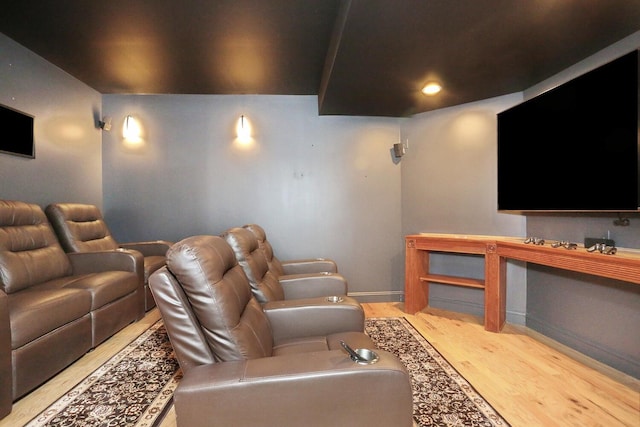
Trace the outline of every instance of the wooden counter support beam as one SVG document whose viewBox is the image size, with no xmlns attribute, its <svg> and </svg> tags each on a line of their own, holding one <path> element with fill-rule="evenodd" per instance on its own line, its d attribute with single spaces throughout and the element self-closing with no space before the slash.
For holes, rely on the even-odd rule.
<svg viewBox="0 0 640 427">
<path fill-rule="evenodd" d="M 429 270 L 429 251 L 419 251 L 415 245 L 415 240 L 408 239 L 406 243 L 405 272 L 405 310 L 410 313 L 414 313 L 421 310 L 428 305 L 429 295 L 429 290 L 428 285 L 424 286 L 421 285 L 420 278 L 426 275 Z"/>
<path fill-rule="evenodd" d="M 506 259 L 500 256 L 497 252 L 497 246 L 496 242 L 486 243 L 485 264 L 485 278 L 486 284 L 484 297 L 485 301 L 484 324 L 485 330 L 493 332 L 499 332 L 502 328 L 506 320 Z"/>
<path fill-rule="evenodd" d="M 485 329 L 492 332 L 500 332 L 506 320 L 506 259 L 515 259 L 572 271 L 580 272 L 640 284 L 640 251 L 619 249 L 617 255 L 606 255 L 595 252 L 590 254 L 583 248 L 568 250 L 564 248 L 553 248 L 549 245 L 535 245 L 525 244 L 522 238 L 491 236 L 423 233 L 405 236 L 406 246 L 405 271 L 405 311 L 412 314 L 424 309 L 429 304 L 429 282 L 484 289 L 485 311 L 484 315 Z M 429 256 L 430 252 L 440 252 L 483 255 L 485 259 L 484 280 L 444 275 L 429 274 Z"/>
</svg>

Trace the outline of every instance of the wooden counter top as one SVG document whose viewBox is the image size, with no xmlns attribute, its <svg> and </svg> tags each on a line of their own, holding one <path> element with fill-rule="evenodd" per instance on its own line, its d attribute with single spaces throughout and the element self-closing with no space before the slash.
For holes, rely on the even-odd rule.
<svg viewBox="0 0 640 427">
<path fill-rule="evenodd" d="M 524 238 L 504 236 L 470 235 L 430 233 L 421 233 L 406 236 L 405 283 L 405 311 L 412 313 L 422 310 L 428 303 L 428 282 L 459 286 L 464 286 L 485 289 L 485 329 L 498 333 L 504 324 L 506 309 L 506 259 L 514 259 L 537 264 L 640 284 L 640 250 L 619 248 L 616 254 L 609 255 L 598 252 L 588 252 L 583 246 L 572 249 L 551 246 L 552 241 L 546 241 L 543 246 L 525 242 Z M 483 255 L 485 259 L 485 278 L 482 280 L 443 275 L 434 275 L 429 273 L 429 252 L 440 252 Z"/>
</svg>

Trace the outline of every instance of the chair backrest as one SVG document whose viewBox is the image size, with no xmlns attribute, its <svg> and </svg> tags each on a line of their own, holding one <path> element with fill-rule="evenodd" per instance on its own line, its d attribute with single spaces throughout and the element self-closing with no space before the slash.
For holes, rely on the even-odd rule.
<svg viewBox="0 0 640 427">
<path fill-rule="evenodd" d="M 260 247 L 263 251 L 268 263 L 271 270 L 275 272 L 279 276 L 284 275 L 284 269 L 279 258 L 276 257 L 273 251 L 273 248 L 269 241 L 267 240 L 266 233 L 262 227 L 257 224 L 247 224 L 242 227 L 252 232 L 256 237 L 258 241 Z"/>
<path fill-rule="evenodd" d="M 284 300 L 284 291 L 279 281 L 279 274 L 270 268 L 264 253 L 259 246 L 258 240 L 254 234 L 246 228 L 238 227 L 234 227 L 224 232 L 222 236 L 231 247 L 239 264 L 243 269 L 251 285 L 252 291 L 256 298 L 261 303 Z"/>
<path fill-rule="evenodd" d="M 149 278 L 149 286 L 164 323 L 177 359 L 184 373 L 194 366 L 211 364 L 217 362 L 216 357 L 209 346 L 202 329 L 192 309 L 189 301 L 180 284 L 173 274 L 164 266 L 152 274 Z"/>
<path fill-rule="evenodd" d="M 0 200 L 0 284 L 5 293 L 11 293 L 51 280 L 70 275 L 72 271 L 70 261 L 60 245 L 52 228 L 40 206 L 19 201 Z"/>
<path fill-rule="evenodd" d="M 192 236 L 174 244 L 167 253 L 167 269 L 175 277 L 188 301 L 194 319 L 201 329 L 204 339 L 216 361 L 225 361 L 251 359 L 271 356 L 273 348 L 273 338 L 268 320 L 259 303 L 252 295 L 250 286 L 242 268 L 238 264 L 233 252 L 225 240 L 218 236 Z M 159 280 L 158 274 L 154 273 L 149 280 L 154 297 L 159 296 L 156 302 L 166 322 L 171 322 L 171 312 L 176 309 L 156 290 L 163 284 Z"/>
<path fill-rule="evenodd" d="M 53 203 L 46 207 L 45 212 L 58 237 L 63 248 L 67 252 L 84 252 L 91 251 L 112 250 L 116 249 L 120 246 L 112 236 L 106 224 L 100 211 L 97 206 L 88 204 L 68 203 Z"/>
</svg>

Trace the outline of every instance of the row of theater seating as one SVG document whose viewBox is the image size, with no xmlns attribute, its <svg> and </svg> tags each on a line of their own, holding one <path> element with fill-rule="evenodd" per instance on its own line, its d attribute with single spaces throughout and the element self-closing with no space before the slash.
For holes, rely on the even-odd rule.
<svg viewBox="0 0 640 427">
<path fill-rule="evenodd" d="M 323 258 L 281 261 L 276 257 L 263 229 L 255 223 L 230 229 L 219 236 L 195 236 L 176 243 L 160 241 L 119 244 L 112 236 L 98 208 L 93 205 L 58 203 L 47 206 L 44 212 L 36 205 L 12 201 L 0 201 L 0 322 L 7 322 L 0 335 L 0 418 L 10 412 L 12 403 L 45 381 L 127 324 L 140 318 L 159 301 L 158 305 L 185 377 L 194 379 L 182 382 L 176 394 L 179 425 L 279 425 L 293 416 L 291 410 L 305 418 L 304 425 L 328 425 L 325 421 L 342 419 L 361 402 L 350 404 L 349 409 L 318 417 L 319 403 L 312 412 L 305 409 L 308 405 L 282 406 L 277 402 L 259 423 L 231 400 L 265 388 L 242 377 L 234 387 L 239 395 L 227 388 L 237 366 L 227 362 L 303 353 L 313 358 L 317 350 L 336 357 L 337 343 L 344 339 L 355 345 L 373 347 L 364 333 L 364 313 L 358 302 L 347 296 L 347 282 L 338 272 L 334 261 Z M 404 370 L 393 356 L 383 353 L 383 364 L 378 365 L 370 380 L 393 371 L 402 393 L 381 391 L 387 404 L 385 411 L 399 424 L 396 415 L 406 416 L 408 379 Z M 331 372 L 295 373 L 292 388 L 302 386 L 306 392 L 297 395 L 327 400 L 328 396 L 317 396 L 325 381 L 339 373 L 331 368 Z M 188 285 L 200 287 L 185 291 L 175 271 L 186 264 L 197 262 L 200 274 L 208 267 L 221 278 Z M 213 284 L 225 290 L 219 295 L 233 296 L 234 303 L 216 298 L 194 311 L 189 291 L 211 293 Z M 121 295 L 113 291 L 124 273 L 115 258 L 129 259 L 132 276 L 129 295 Z M 86 293 L 93 298 L 89 311 L 60 316 L 73 301 Z M 363 368 L 354 367 L 351 375 L 342 366 L 340 370 L 351 390 L 366 385 L 359 377 Z M 194 367 L 212 365 L 221 370 L 221 378 L 202 377 L 200 373 L 188 374 Z M 379 415 L 371 414 L 362 425 L 387 425 Z M 57 271 L 47 271 L 66 257 L 73 267 Z M 30 279 L 21 284 L 15 269 L 22 269 Z M 207 330 L 213 317 L 223 331 Z M 83 256 L 91 257 L 90 266 L 73 261 Z M 283 371 L 270 373 L 284 379 L 293 372 Z M 241 319 L 229 318 L 229 311 L 240 314 Z M 34 332 L 27 325 L 45 325 Z M 86 330 L 91 324 L 91 339 L 87 341 Z M 219 422 L 211 423 L 211 410 Z M 232 271 L 233 279 L 227 280 L 225 275 Z M 63 343 L 71 339 L 71 348 Z M 390 402 L 395 411 L 388 412 Z M 325 379 L 311 380 L 319 375 Z"/>
<path fill-rule="evenodd" d="M 72 203 L 52 203 L 45 208 L 45 213 L 55 232 L 64 251 L 68 253 L 108 251 L 119 250 L 132 250 L 140 252 L 143 257 L 144 287 L 144 310 L 147 311 L 156 306 L 148 287 L 148 279 L 149 275 L 164 265 L 166 253 L 173 242 L 163 240 L 120 243 L 116 241 L 106 223 L 99 209 L 96 205 Z"/>
<path fill-rule="evenodd" d="M 377 349 L 365 332 L 365 316 L 361 304 L 346 295 L 347 283 L 342 276 L 334 272 L 320 272 L 321 268 L 288 270 L 295 275 L 281 275 L 287 270 L 269 265 L 270 247 L 264 252 L 250 226 L 228 230 L 219 236 L 204 235 L 189 237 L 173 245 L 168 251 L 166 265 L 151 275 L 149 283 L 184 376 L 173 395 L 178 427 L 233 427 L 303 425 L 309 427 L 340 426 L 411 427 L 413 410 L 411 380 L 403 364 L 391 353 Z M 356 350 L 354 356 L 345 352 L 345 345 Z"/>
<path fill-rule="evenodd" d="M 62 247 L 63 236 L 56 234 L 49 220 L 40 206 L 19 201 L 0 200 L 0 418 L 11 412 L 13 402 L 34 389 L 127 325 L 141 318 L 145 315 L 143 254 L 132 250 L 114 250 L 73 253 L 70 247 Z"/>
</svg>

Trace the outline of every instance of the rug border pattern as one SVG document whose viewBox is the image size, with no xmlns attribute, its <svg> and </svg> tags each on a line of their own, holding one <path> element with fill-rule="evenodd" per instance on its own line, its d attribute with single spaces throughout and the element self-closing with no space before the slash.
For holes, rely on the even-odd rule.
<svg viewBox="0 0 640 427">
<path fill-rule="evenodd" d="M 390 323 L 397 322 L 419 345 L 470 401 L 473 406 L 493 426 L 510 426 L 507 422 L 453 366 L 438 351 L 417 329 L 407 317 L 368 317 L 366 321 L 380 321 Z M 163 320 L 159 319 L 137 337 L 54 402 L 32 419 L 25 427 L 44 427 L 71 403 L 89 389 L 105 375 L 139 347 L 146 340 L 164 326 Z M 178 368 L 163 386 L 153 400 L 142 412 L 136 421 L 131 427 L 153 427 L 163 420 L 166 414 L 172 407 L 173 394 L 182 376 L 181 370 Z M 416 402 L 417 389 L 414 389 L 414 411 Z M 414 412 L 414 420 L 418 422 L 417 416 Z"/>
<path fill-rule="evenodd" d="M 27 423 L 23 427 L 38 427 L 45 426 L 61 411 L 92 386 L 119 363 L 133 352 L 146 340 L 164 326 L 163 319 L 159 319 L 126 346 L 88 375 L 71 389 L 51 404 Z M 174 392 L 182 375 L 179 367 L 167 383 L 163 387 L 153 401 L 141 414 L 137 421 L 132 427 L 152 427 L 158 424 L 171 407 Z"/>
</svg>

